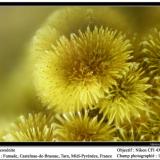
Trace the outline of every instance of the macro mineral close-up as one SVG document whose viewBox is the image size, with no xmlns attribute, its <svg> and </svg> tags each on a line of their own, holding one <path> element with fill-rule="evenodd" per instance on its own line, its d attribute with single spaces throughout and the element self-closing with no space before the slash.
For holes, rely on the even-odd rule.
<svg viewBox="0 0 160 160">
<path fill-rule="evenodd" d="M 138 7 L 80 6 L 64 6 L 36 7 L 32 6 L 22 7 L 9 7 L 0 7 L 0 19 L 7 19 L 0 26 L 0 109 L 0 141 L 7 142 L 38 142 L 42 141 L 47 142 L 80 141 L 116 142 L 121 141 L 160 141 L 160 21 L 160 7 Z"/>
</svg>

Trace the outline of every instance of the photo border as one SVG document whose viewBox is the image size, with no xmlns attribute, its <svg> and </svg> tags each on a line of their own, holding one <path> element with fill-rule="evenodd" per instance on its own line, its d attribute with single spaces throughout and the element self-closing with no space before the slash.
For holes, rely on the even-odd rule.
<svg viewBox="0 0 160 160">
<path fill-rule="evenodd" d="M 42 7 L 49 6 L 106 6 L 111 7 L 109 6 L 116 7 L 160 7 L 160 2 L 0 2 L 0 7 L 5 6 L 11 7 L 16 6 L 20 6 L 18 7 L 25 6 L 33 6 L 37 7 L 42 6 Z M 160 142 L 142 141 L 132 142 L 128 141 L 116 142 L 112 141 L 107 142 L 108 141 L 104 142 L 0 142 L 0 146 L 153 146 L 160 146 Z"/>
</svg>

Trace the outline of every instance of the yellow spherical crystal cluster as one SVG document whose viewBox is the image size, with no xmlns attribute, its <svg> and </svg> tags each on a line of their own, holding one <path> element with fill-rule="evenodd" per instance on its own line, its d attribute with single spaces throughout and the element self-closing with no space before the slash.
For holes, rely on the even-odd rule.
<svg viewBox="0 0 160 160">
<path fill-rule="evenodd" d="M 147 141 L 160 141 L 160 120 L 159 116 L 155 115 L 154 114 L 154 118 L 152 118 L 148 121 L 146 126 L 143 131 L 144 137 Z"/>
<path fill-rule="evenodd" d="M 11 125 L 8 132 L 5 136 L 2 137 L 4 141 L 17 142 L 23 142 L 48 141 L 55 141 L 55 131 L 53 121 L 53 117 L 52 115 L 48 115 L 40 112 L 41 113 L 28 114 L 28 116 L 20 116 L 16 122 L 11 124 Z"/>
<path fill-rule="evenodd" d="M 98 29 L 99 28 L 95 27 L 92 32 L 89 27 L 83 34 L 80 30 L 78 35 L 72 33 L 69 39 L 65 37 L 61 37 L 59 41 L 53 46 L 53 50 L 41 55 L 41 57 L 37 62 L 34 74 L 35 76 L 35 83 L 37 88 L 37 92 L 41 98 L 43 102 L 47 104 L 51 107 L 56 106 L 57 111 L 64 112 L 79 110 L 83 107 L 88 107 L 98 103 L 99 99 L 104 97 L 104 94 L 108 89 L 111 85 L 116 83 L 115 79 L 120 76 L 121 72 L 123 72 L 128 66 L 127 60 L 131 59 L 129 54 L 132 52 L 130 42 L 126 39 L 124 35 L 117 31 L 102 27 Z"/>
<path fill-rule="evenodd" d="M 150 88 L 149 92 L 148 92 L 152 98 L 150 101 L 150 104 L 156 112 L 159 112 L 160 106 L 160 30 L 156 28 L 154 28 L 154 30 L 153 28 L 147 37 L 146 35 L 146 37 L 142 44 L 143 46 L 143 51 L 142 49 L 144 56 L 144 60 L 146 64 L 146 73 L 149 77 L 150 75 L 150 83 L 152 84 L 152 88 Z"/>
<path fill-rule="evenodd" d="M 150 32 L 143 34 L 134 33 L 134 28 L 129 23 L 126 16 L 117 10 L 105 7 L 64 7 L 64 9 L 57 9 L 40 28 L 36 33 L 31 42 L 30 49 L 30 57 L 34 87 L 36 94 L 40 101 L 43 107 L 39 113 L 35 112 L 28 113 L 28 116 L 23 115 L 14 123 L 10 127 L 7 131 L 7 134 L 2 137 L 3 141 L 50 141 L 54 142 L 67 141 L 133 141 L 160 141 L 159 130 L 160 132 L 160 111 L 159 113 L 160 105 L 160 30 L 157 28 Z M 136 34 L 136 41 L 134 39 Z"/>
<path fill-rule="evenodd" d="M 128 69 L 122 76 L 121 78 L 117 79 L 117 84 L 113 85 L 112 86 L 109 91 L 103 99 L 98 104 L 101 109 L 106 116 L 107 116 L 111 124 L 114 120 L 114 123 L 117 125 L 123 124 L 126 121 L 130 122 L 132 117 L 134 116 L 136 118 L 140 116 L 141 112 L 148 114 L 150 110 L 146 100 L 150 98 L 145 91 L 149 88 L 151 87 L 151 85 L 147 83 L 147 82 L 149 78 L 144 76 L 143 74 L 144 74 L 142 70 L 136 63 L 132 63 Z"/>
<path fill-rule="evenodd" d="M 57 133 L 56 137 L 58 141 L 113 141 L 114 139 L 114 131 L 115 131 L 114 127 L 103 122 L 103 119 L 99 120 L 98 121 L 98 116 L 93 117 L 95 118 L 90 118 L 86 110 L 84 113 L 80 112 L 73 113 L 71 112 L 61 115 L 62 116 L 58 115 L 56 118 L 57 120 L 57 124 L 56 128 Z"/>
<path fill-rule="evenodd" d="M 147 125 L 149 121 L 147 116 L 145 114 L 144 116 L 136 118 L 131 118 L 131 122 L 129 123 L 124 123 L 121 127 L 117 128 L 116 133 L 116 141 L 128 141 L 132 142 L 137 141 L 147 141 L 146 130 L 147 132 Z"/>
</svg>

